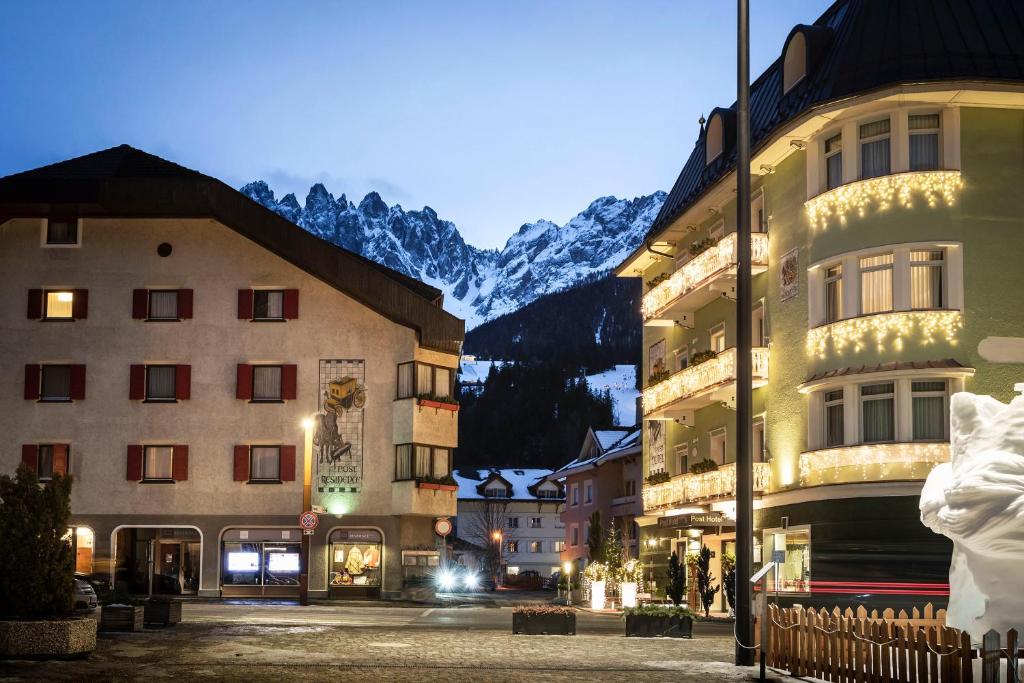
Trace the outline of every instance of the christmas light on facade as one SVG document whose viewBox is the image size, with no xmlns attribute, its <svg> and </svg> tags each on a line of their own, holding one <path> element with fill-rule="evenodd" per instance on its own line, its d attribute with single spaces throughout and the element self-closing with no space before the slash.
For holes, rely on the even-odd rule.
<svg viewBox="0 0 1024 683">
<path fill-rule="evenodd" d="M 642 396 L 643 414 L 648 415 L 656 409 L 674 401 L 691 397 L 701 392 L 727 383 L 735 379 L 735 349 L 726 349 L 714 358 L 684 369 L 655 384 L 644 389 Z M 753 348 L 752 353 L 754 377 L 760 379 L 767 379 L 769 352 L 767 348 Z"/>
<path fill-rule="evenodd" d="M 879 352 L 885 351 L 888 346 L 901 350 L 905 339 L 916 333 L 921 344 L 929 344 L 941 339 L 953 345 L 957 343 L 956 335 L 963 326 L 963 313 L 958 310 L 930 310 L 885 313 L 847 319 L 812 329 L 807 334 L 806 343 L 807 353 L 825 359 L 830 343 L 834 352 L 841 353 L 851 346 L 856 353 L 873 343 Z"/>
<path fill-rule="evenodd" d="M 933 467 L 950 459 L 950 447 L 948 443 L 938 442 L 913 442 L 909 443 L 891 443 L 859 445 L 824 449 L 802 453 L 799 460 L 800 478 L 801 485 L 814 485 L 839 481 L 882 481 L 892 478 L 924 479 Z"/>
<path fill-rule="evenodd" d="M 687 474 L 679 475 L 666 482 L 652 485 L 645 485 L 642 490 L 644 511 L 676 507 L 683 504 L 724 497 L 734 497 L 736 490 L 736 470 L 735 463 L 730 463 L 712 471 L 695 474 Z M 754 463 L 754 491 L 764 491 L 770 486 L 771 470 L 769 463 Z"/>
<path fill-rule="evenodd" d="M 915 195 L 922 195 L 929 207 L 935 207 L 941 199 L 948 206 L 954 205 L 957 193 L 964 186 L 960 171 L 922 171 L 901 173 L 862 180 L 843 185 L 821 194 L 805 202 L 805 209 L 812 227 L 827 229 L 830 218 L 835 217 L 844 225 L 848 216 L 854 213 L 862 218 L 872 206 L 881 212 L 898 205 L 904 208 L 912 208 Z"/>
</svg>

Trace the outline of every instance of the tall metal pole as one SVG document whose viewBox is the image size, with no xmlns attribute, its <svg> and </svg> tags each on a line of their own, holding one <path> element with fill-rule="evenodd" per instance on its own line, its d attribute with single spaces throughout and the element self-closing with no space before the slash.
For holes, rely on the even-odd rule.
<svg viewBox="0 0 1024 683">
<path fill-rule="evenodd" d="M 301 513 L 312 510 L 312 466 L 313 430 L 309 420 L 303 422 L 304 433 L 303 446 L 303 496 Z M 310 548 L 312 536 L 303 531 L 300 560 L 300 605 L 309 606 L 309 580 Z"/>
<path fill-rule="evenodd" d="M 736 415 L 737 430 L 736 473 L 737 480 L 736 503 L 736 643 L 735 664 L 748 666 L 754 664 L 754 651 L 746 648 L 753 644 L 752 592 L 749 580 L 752 572 L 753 531 L 752 390 L 752 360 L 751 221 L 749 70 L 749 0 L 738 0 L 737 137 L 737 272 Z"/>
</svg>

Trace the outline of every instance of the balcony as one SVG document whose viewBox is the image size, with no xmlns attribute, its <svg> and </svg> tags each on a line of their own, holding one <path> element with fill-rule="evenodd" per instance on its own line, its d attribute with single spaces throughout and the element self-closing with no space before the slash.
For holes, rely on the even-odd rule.
<svg viewBox="0 0 1024 683">
<path fill-rule="evenodd" d="M 393 401 L 393 443 L 420 443 L 455 448 L 458 443 L 458 411 L 447 407 L 435 407 L 434 402 L 422 401 L 415 398 L 406 398 Z"/>
<path fill-rule="evenodd" d="M 733 404 L 735 391 L 735 348 L 730 348 L 720 353 L 714 358 L 683 369 L 661 381 L 644 389 L 642 396 L 642 404 L 645 419 L 677 419 L 692 426 L 693 411 L 721 402 Z M 752 348 L 753 376 L 753 389 L 766 385 L 768 380 L 769 354 L 767 347 Z"/>
<path fill-rule="evenodd" d="M 925 479 L 935 465 L 950 461 L 949 442 L 908 442 L 858 445 L 823 449 L 801 453 L 799 462 L 801 486 L 848 483 L 898 481 L 916 481 Z"/>
<path fill-rule="evenodd" d="M 450 490 L 434 488 L 422 488 L 414 480 L 405 480 L 392 482 L 392 515 L 410 515 L 436 517 L 447 517 L 456 515 L 457 498 L 457 490 Z"/>
<path fill-rule="evenodd" d="M 651 485 L 645 484 L 643 488 L 643 505 L 645 513 L 696 504 L 708 503 L 721 499 L 735 498 L 736 489 L 736 467 L 734 462 L 720 467 L 716 470 L 697 474 L 687 474 L 679 475 L 663 483 Z M 755 493 L 764 492 L 770 484 L 771 472 L 769 463 L 758 462 L 753 464 L 753 488 Z"/>
<path fill-rule="evenodd" d="M 833 217 L 845 225 L 848 216 L 852 214 L 862 218 L 870 211 L 884 211 L 893 206 L 913 208 L 915 194 L 922 196 L 929 207 L 935 207 L 941 199 L 947 206 L 952 206 L 964 184 L 959 170 L 935 170 L 906 172 L 858 180 L 821 193 L 805 202 L 805 210 L 812 227 L 825 230 Z"/>
<path fill-rule="evenodd" d="M 737 259 L 736 254 L 736 233 L 730 233 L 713 246 L 684 263 L 666 280 L 649 290 L 642 299 L 642 311 L 645 325 L 658 326 L 672 326 L 678 322 L 686 326 L 693 326 L 693 312 L 718 298 L 734 291 Z M 768 233 L 753 233 L 751 237 L 752 273 L 757 274 L 765 271 L 768 266 Z"/>
</svg>

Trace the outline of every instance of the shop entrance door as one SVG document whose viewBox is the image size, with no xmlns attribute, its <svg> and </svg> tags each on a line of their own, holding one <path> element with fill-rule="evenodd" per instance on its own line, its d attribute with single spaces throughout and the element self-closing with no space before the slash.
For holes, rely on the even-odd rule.
<svg viewBox="0 0 1024 683">
<path fill-rule="evenodd" d="M 182 592 L 181 544 L 177 542 L 158 542 L 158 556 L 157 573 L 154 583 L 155 593 L 176 595 Z"/>
</svg>

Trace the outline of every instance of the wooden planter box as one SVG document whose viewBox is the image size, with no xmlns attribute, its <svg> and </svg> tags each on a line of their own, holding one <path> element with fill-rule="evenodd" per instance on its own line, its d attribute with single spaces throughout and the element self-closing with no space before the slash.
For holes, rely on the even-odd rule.
<svg viewBox="0 0 1024 683">
<path fill-rule="evenodd" d="M 68 659 L 86 656 L 95 649 L 97 624 L 95 619 L 89 617 L 77 618 L 25 621 L 0 621 L 0 659 Z"/>
<path fill-rule="evenodd" d="M 689 616 L 675 616 L 667 617 L 647 615 L 639 615 L 627 614 L 626 619 L 626 637 L 661 637 L 692 638 L 693 618 Z"/>
<path fill-rule="evenodd" d="M 513 613 L 513 634 L 536 635 L 576 635 L 576 616 L 574 612 L 568 615 L 534 615 Z"/>
<path fill-rule="evenodd" d="M 99 626 L 100 631 L 109 632 L 114 631 L 129 632 L 142 631 L 144 620 L 144 608 L 140 606 L 129 606 L 125 607 L 103 606 Z"/>
<path fill-rule="evenodd" d="M 417 482 L 417 487 L 423 489 L 430 490 L 453 491 L 459 489 L 456 485 L 432 483 L 428 482 Z"/>
<path fill-rule="evenodd" d="M 459 412 L 459 404 L 455 403 L 448 403 L 424 399 L 418 399 L 419 405 L 422 407 L 433 408 L 455 412 Z"/>
<path fill-rule="evenodd" d="M 144 607 L 144 623 L 148 624 L 166 626 L 173 626 L 181 621 L 182 609 L 182 602 L 179 600 L 171 600 L 169 601 L 147 601 Z"/>
</svg>

